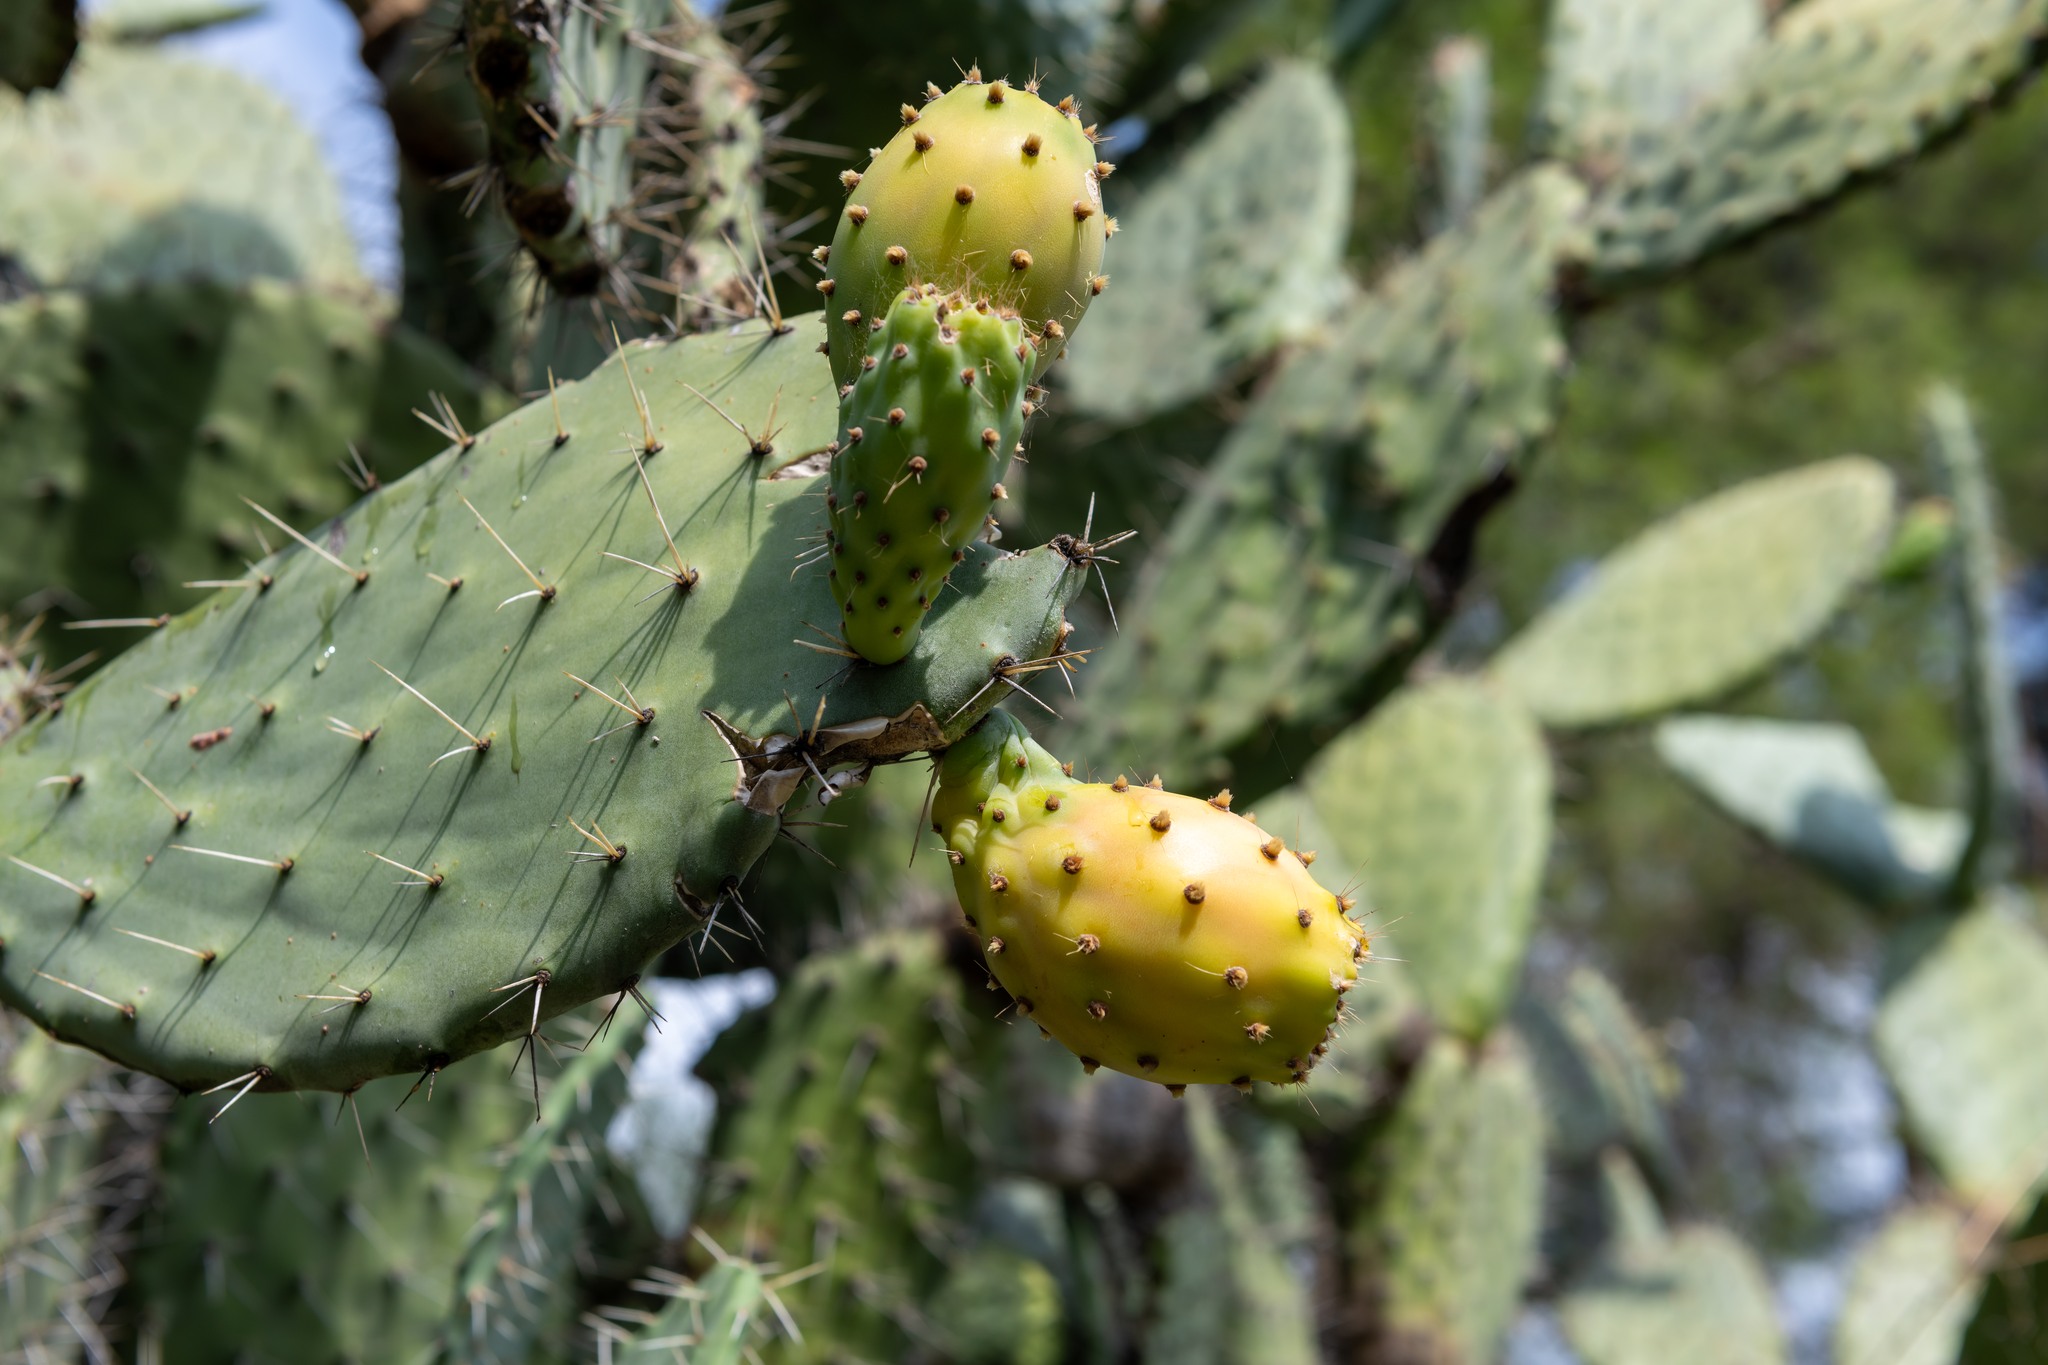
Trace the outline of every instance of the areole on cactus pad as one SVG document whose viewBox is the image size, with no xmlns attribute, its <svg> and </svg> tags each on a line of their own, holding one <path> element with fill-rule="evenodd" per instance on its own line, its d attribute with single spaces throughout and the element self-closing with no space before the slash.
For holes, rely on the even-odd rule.
<svg viewBox="0 0 2048 1365">
<path fill-rule="evenodd" d="M 1103 213 L 1099 181 L 1114 169 L 1096 156 L 1091 129 L 1083 127 L 1071 99 L 1048 105 L 1031 86 L 1018 89 L 1001 80 L 983 82 L 977 68 L 948 92 L 929 85 L 924 107 L 902 106 L 903 127 L 862 170 L 847 170 L 840 178 L 850 193 L 832 243 L 815 254 L 828 270 L 817 286 L 827 297 L 827 348 L 839 384 L 854 382 L 888 307 L 908 284 L 926 284 L 1015 310 L 1039 352 L 1031 377 L 1042 374 L 1107 278 L 1098 273 L 1111 222 Z"/>
<path fill-rule="evenodd" d="M 1118 779 L 1110 784 L 1077 781 L 1010 716 L 996 711 L 978 730 L 948 751 L 940 767 L 933 826 L 945 838 L 957 892 L 992 972 L 1024 1013 L 1093 1068 L 1099 1065 L 1169 1085 L 1300 1081 L 1323 1054 L 1370 944 L 1350 915 L 1351 903 L 1320 886 L 1307 871 L 1311 858 L 1231 810 L 1228 792 L 1205 801 Z"/>
</svg>

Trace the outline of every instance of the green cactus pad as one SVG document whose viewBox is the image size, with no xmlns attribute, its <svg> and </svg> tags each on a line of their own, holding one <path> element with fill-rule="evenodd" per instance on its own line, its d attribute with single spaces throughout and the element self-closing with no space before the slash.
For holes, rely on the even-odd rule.
<svg viewBox="0 0 2048 1365">
<path fill-rule="evenodd" d="M 1388 685 L 1374 670 L 1390 669 L 1422 646 L 1426 604 L 1414 575 L 1459 506 L 1508 470 L 1553 421 L 1556 381 L 1566 358 L 1551 300 L 1555 276 L 1577 247 L 1581 188 L 1556 168 L 1543 168 L 1504 188 L 1466 226 L 1439 236 L 1418 259 L 1392 271 L 1328 343 L 1294 356 L 1239 424 L 1148 565 L 1135 601 L 1120 603 L 1122 636 L 1096 655 L 1074 750 L 1166 770 L 1175 780 L 1249 783 L 1297 733 L 1309 744 Z"/>
<path fill-rule="evenodd" d="M 1550 153 L 1598 172 L 1612 173 L 1635 149 L 1656 147 L 1710 98 L 1738 78 L 1767 32 L 1764 0 L 1669 0 L 1647 5 L 1631 0 L 1562 0 L 1553 7 L 1538 120 L 1540 144 Z"/>
<path fill-rule="evenodd" d="M 659 1285 L 669 1290 L 667 1305 L 646 1317 L 638 1331 L 627 1332 L 618 1327 L 610 1314 L 594 1321 L 597 1332 L 610 1343 L 605 1357 L 635 1365 L 658 1361 L 662 1365 L 751 1365 L 760 1358 L 756 1341 L 776 1321 L 771 1289 L 761 1270 L 746 1261 L 728 1257 L 693 1284 L 678 1277 L 671 1282 L 650 1279 L 644 1287 Z"/>
<path fill-rule="evenodd" d="M 1850 593 L 1869 578 L 1890 539 L 1895 486 L 1885 468 L 1861 457 L 1844 457 L 1748 482 L 1703 501 L 1649 529 L 1602 561 L 1591 582 L 1546 612 L 1506 646 L 1493 662 L 1492 676 L 1549 727 L 1574 728 L 1624 723 L 1718 696 L 1753 678 L 1781 657 L 1810 643 L 1830 623 Z"/>
<path fill-rule="evenodd" d="M 1144 1359 L 1156 1365 L 1316 1365 L 1322 1358 L 1317 1346 L 1312 1281 L 1297 1268 L 1313 1251 L 1315 1193 L 1309 1167 L 1296 1133 L 1269 1120 L 1240 1112 L 1221 1114 L 1205 1092 L 1189 1095 L 1188 1128 L 1199 1185 L 1196 1201 L 1170 1215 L 1157 1239 L 1164 1272 Z"/>
<path fill-rule="evenodd" d="M 1169 1085 L 1300 1081 L 1324 1054 L 1369 944 L 1347 913 L 1351 907 L 1314 882 L 1300 853 L 1230 809 L 1228 792 L 1203 800 L 1128 783 L 1078 783 L 1007 714 L 999 712 L 944 757 L 932 810 L 933 825 L 946 840 L 961 906 L 982 944 L 988 969 L 1015 1000 L 1016 1008 L 1076 1054 L 1091 1072 L 1098 1065 Z"/>
<path fill-rule="evenodd" d="M 1661 761 L 1715 807 L 1867 902 L 1885 906 L 1927 903 L 1948 888 L 1969 833 L 1966 820 L 1957 812 L 1897 804 L 1858 732 L 1847 726 L 1722 716 L 1670 718 L 1657 726 L 1654 743 Z"/>
<path fill-rule="evenodd" d="M 1543 737 L 1521 706 L 1482 683 L 1447 678 L 1407 690 L 1329 744 L 1306 777 L 1320 819 L 1337 840 L 1333 876 L 1362 878 L 1372 922 L 1394 926 L 1387 941 L 1440 1024 L 1467 1039 L 1481 1039 L 1503 1012 L 1516 987 L 1549 852 L 1551 781 Z"/>
<path fill-rule="evenodd" d="M 770 1357 L 778 1362 L 904 1359 L 908 1353 L 905 1322 L 934 1294 L 946 1271 L 947 1235 L 968 1211 L 974 1165 L 969 1103 L 974 1042 L 958 976 L 945 964 L 940 939 L 927 931 L 874 934 L 848 949 L 808 957 L 768 1011 L 764 1035 L 732 1063 L 737 1068 L 724 1094 L 699 1220 L 712 1238 L 733 1253 L 795 1271 L 819 1264 L 820 1271 L 783 1291 L 806 1340 L 779 1342 Z"/>
<path fill-rule="evenodd" d="M 76 51 L 78 40 L 77 0 L 23 0 L 0 11 L 0 81 L 22 92 L 55 87 L 69 66 Z"/>
<path fill-rule="evenodd" d="M 1082 580 L 1055 550 L 1007 556 L 977 547 L 909 660 L 883 671 L 800 646 L 834 609 L 821 581 L 791 578 L 790 548 L 820 511 L 821 479 L 768 477 L 772 466 L 826 445 L 836 416 L 827 366 L 798 337 L 755 327 L 634 351 L 367 498 L 344 518 L 256 567 L 273 585 L 226 591 L 151 635 L 0 750 L 0 853 L 22 860 L 0 866 L 0 997 L 58 1033 L 191 1089 L 255 1072 L 267 1087 L 347 1089 L 377 1075 L 420 1071 L 525 1032 L 533 1019 L 615 990 L 709 915 L 739 922 L 731 894 L 808 775 L 943 745 L 995 702 L 998 664 L 1048 655 L 1065 630 L 1060 607 Z M 341 986 L 375 999 L 337 1016 L 298 996 Z M 775 412 L 777 449 L 763 456 L 726 419 L 763 431 Z M 128 929 L 214 957 L 210 962 L 121 933 Z"/>
<path fill-rule="evenodd" d="M 1787 1357 L 1767 1274 L 1754 1253 L 1734 1235 L 1718 1227 L 1694 1225 L 1666 1233 L 1638 1173 L 1624 1156 L 1605 1162 L 1609 1196 L 1618 1203 L 1620 1233 L 1603 1266 L 1571 1287 L 1559 1302 L 1559 1316 L 1567 1339 L 1585 1365 L 1637 1365 L 1652 1360 L 1679 1365 L 1782 1365 Z"/>
<path fill-rule="evenodd" d="M 1809 0 L 1780 14 L 1767 41 L 1712 57 L 1703 89 L 1664 79 L 1660 91 L 1693 95 L 1687 114 L 1634 141 L 1618 168 L 1608 167 L 1593 209 L 1596 274 L 1612 279 L 1670 271 L 1737 237 L 1834 195 L 1848 183 L 1899 161 L 1954 128 L 2039 63 L 2045 0 Z M 1673 22 L 1665 30 L 1667 44 L 1689 40 L 1685 26 Z M 1631 59 L 1628 81 L 1655 79 L 1648 69 Z M 1672 60 L 1668 46 L 1649 58 L 1661 70 Z"/>
<path fill-rule="evenodd" d="M 524 1085 L 504 1078 L 505 1056 L 468 1061 L 408 1096 L 409 1079 L 391 1078 L 369 1084 L 352 1098 L 310 1103 L 300 1097 L 249 1095 L 216 1119 L 222 1097 L 184 1103 L 164 1139 L 160 1189 L 133 1273 L 144 1337 L 167 1365 L 228 1359 L 513 1362 L 529 1357 L 501 1351 L 505 1321 L 548 1307 L 529 1280 L 517 1285 L 524 1302 L 469 1303 L 458 1275 L 465 1245 L 518 1219 L 507 1187 L 522 1176 L 538 1197 L 528 1201 L 528 1245 L 537 1259 L 517 1267 L 562 1282 L 556 1313 L 572 1300 L 583 1209 L 559 1193 L 583 1173 L 567 1151 L 578 1126 L 600 1129 L 623 1085 L 599 1086 L 589 1116 L 575 1113 L 600 1069 L 616 1070 L 614 1055 L 595 1065 L 577 1059 L 547 1090 L 547 1119 L 538 1125 Z M 536 1178 L 523 1154 L 535 1151 L 561 1160 L 563 1181 L 541 1161 Z"/>
<path fill-rule="evenodd" d="M 2043 1134 L 2048 1134 L 2048 1057 L 2037 1041 L 2048 1034 L 2048 944 L 2023 918 L 2031 907 L 1994 901 L 1964 915 L 1885 993 L 1873 1031 L 1877 1052 L 1899 1096 L 1908 1131 L 1952 1188 L 1968 1201 L 2014 1196 L 2013 1183 L 2039 1174 Z"/>
<path fill-rule="evenodd" d="M 1042 1264 L 1008 1248 L 981 1246 L 958 1256 L 930 1307 L 937 1338 L 945 1344 L 947 1359 L 961 1365 L 1059 1365 L 1063 1358 L 1063 1309 L 1057 1280 Z"/>
<path fill-rule="evenodd" d="M 0 606 L 25 603 L 62 619 L 153 617 L 193 603 L 187 581 L 238 579 L 282 537 L 248 509 L 243 497 L 307 522 L 347 508 L 367 472 L 388 479 L 404 474 L 446 444 L 412 410 L 434 408 L 429 394 L 442 394 L 468 425 L 504 401 L 439 347 L 356 300 L 261 279 L 240 288 L 200 282 L 27 298 L 0 307 L 0 484 L 24 492 L 0 501 Z M 52 627 L 43 638 L 55 658 L 132 641 L 135 632 L 73 633 Z"/>
<path fill-rule="evenodd" d="M 1044 373 L 1102 285 L 1101 266 L 1106 235 L 1100 178 L 1107 173 L 1079 120 L 1029 90 L 974 77 L 914 108 L 904 105 L 903 127 L 861 171 L 848 171 L 849 197 L 836 228 L 819 287 L 827 296 L 827 344 L 838 383 L 854 383 L 872 344 L 872 325 L 908 284 L 930 285 L 1015 312 L 1039 350 L 1032 376 Z"/>
<path fill-rule="evenodd" d="M 1542 1184 L 1543 1119 L 1537 1089 L 1525 1057 L 1511 1038 L 1495 1037 L 1476 1058 L 1458 1041 L 1441 1037 L 1422 1058 L 1380 1141 L 1362 1150 L 1353 1174 L 1367 1201 L 1348 1233 L 1354 1253 L 1382 1302 L 1377 1320 L 1388 1348 L 1406 1358 L 1476 1362 L 1493 1359 L 1534 1266 Z"/>
<path fill-rule="evenodd" d="M 679 242 L 672 244 L 672 264 L 663 277 L 674 281 L 683 330 L 706 330 L 736 317 L 751 317 L 758 311 L 755 277 L 768 245 L 763 241 L 769 222 L 763 191 L 769 139 L 763 117 L 764 91 L 759 74 L 720 32 L 717 20 L 699 17 L 679 3 L 675 30 L 662 40 L 690 58 L 671 77 L 680 96 L 670 110 L 678 139 L 692 137 L 697 146 L 678 168 L 672 185 L 641 170 L 640 195 L 672 192 L 696 207 Z"/>
<path fill-rule="evenodd" d="M 269 0 L 103 0 L 90 6 L 89 35 L 96 40 L 125 43 L 150 43 L 169 36 L 187 33 L 260 14 Z"/>
<path fill-rule="evenodd" d="M 606 6 L 525 4 L 510 0 L 463 0 L 463 46 L 480 108 L 501 204 L 540 276 L 558 293 L 580 297 L 614 286 L 634 193 L 631 147 L 638 110 L 654 69 L 647 37 L 669 17 L 661 0 L 632 0 Z"/>
<path fill-rule="evenodd" d="M 125 1157 L 114 1142 L 122 1114 L 134 1122 L 151 1121 L 154 1097 L 124 1095 L 104 1064 L 87 1053 L 55 1043 L 15 1019 L 0 1017 L 0 1358 L 10 1361 L 83 1360 L 79 1325 L 103 1321 L 122 1276 L 118 1243 L 102 1231 L 127 1221 L 134 1193 L 125 1189 L 146 1165 L 146 1139 Z"/>
<path fill-rule="evenodd" d="M 1349 295 L 1340 265 L 1350 220 L 1351 134 L 1342 98 L 1321 66 L 1283 61 L 1120 213 L 1116 285 L 1093 307 L 1089 329 L 1075 335 L 1062 375 L 1076 410 L 1129 422 L 1167 410 L 1208 392 L 1229 368 L 1283 343 L 1302 339 Z"/>
<path fill-rule="evenodd" d="M 839 448 L 832 457 L 828 489 L 827 573 L 848 644 L 870 663 L 893 664 L 910 653 L 950 574 L 982 532 L 1024 428 L 1025 378 L 1030 353 L 1019 320 L 928 290 L 905 290 L 874 337 L 874 354 L 840 404 Z"/>
<path fill-rule="evenodd" d="M 1894 1211 L 1856 1254 L 1835 1333 L 1836 1365 L 1947 1365 L 1955 1361 L 1979 1294 L 1980 1278 L 1963 1256 L 1967 1212 L 1948 1203 L 1911 1204 Z"/>
<path fill-rule="evenodd" d="M 90 46 L 57 91 L 19 99 L 0 91 L 0 164 L 9 167 L 9 192 L 0 203 L 0 249 L 43 286 L 119 287 L 140 281 L 200 278 L 236 282 L 265 276 L 323 285 L 361 287 L 353 243 L 342 216 L 339 195 L 316 144 L 275 96 L 228 71 L 143 50 Z"/>
<path fill-rule="evenodd" d="M 1529 1051 L 1544 1099 L 1552 1153 L 1570 1163 L 1590 1163 L 1612 1144 L 1624 1144 L 1640 1163 L 1667 1182 L 1679 1176 L 1677 1151 L 1663 1107 L 1674 1082 L 1665 1059 L 1611 982 L 1595 970 L 1583 966 L 1573 970 L 1561 990 L 1519 999 L 1512 1015 L 1514 1029 Z"/>
</svg>

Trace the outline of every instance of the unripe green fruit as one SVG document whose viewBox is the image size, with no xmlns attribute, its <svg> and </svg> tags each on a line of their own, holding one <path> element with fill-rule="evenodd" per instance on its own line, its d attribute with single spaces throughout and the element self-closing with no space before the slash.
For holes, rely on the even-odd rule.
<svg viewBox="0 0 2048 1365">
<path fill-rule="evenodd" d="M 953 860 L 956 890 L 992 973 L 1025 1014 L 1084 1061 L 1166 1084 L 1300 1081 L 1323 1053 L 1370 944 L 1342 901 L 1313 881 L 1303 856 L 1228 809 L 1227 793 L 1207 802 L 1129 783 L 1077 783 L 1007 715 L 999 712 L 944 757 L 933 815 Z"/>
<path fill-rule="evenodd" d="M 839 447 L 831 463 L 828 491 L 829 583 L 841 608 L 844 637 L 857 654 L 877 664 L 895 663 L 910 652 L 943 583 L 985 525 L 1024 425 L 1024 376 L 1031 355 L 1018 319 L 927 289 L 912 289 L 894 303 L 857 380 L 841 399 Z"/>
<path fill-rule="evenodd" d="M 907 285 L 920 284 L 996 304 L 1018 314 L 1038 351 L 1031 377 L 1042 375 L 1105 282 L 1100 269 L 1108 227 L 1098 182 L 1111 168 L 1099 159 L 1070 102 L 1057 106 L 1001 81 L 982 83 L 976 75 L 918 108 L 904 106 L 905 125 L 862 171 L 845 173 L 849 195 L 826 259 L 828 353 L 841 386 L 857 378 L 877 319 Z"/>
</svg>

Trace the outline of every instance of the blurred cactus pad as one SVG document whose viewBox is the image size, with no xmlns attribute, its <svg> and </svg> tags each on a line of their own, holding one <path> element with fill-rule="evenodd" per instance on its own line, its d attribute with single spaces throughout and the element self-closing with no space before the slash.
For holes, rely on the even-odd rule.
<svg viewBox="0 0 2048 1365">
<path fill-rule="evenodd" d="M 2047 0 L 786 0 L 17 0 L 0 8 L 0 1365 L 310 1361 L 485 1365 L 2033 1365 L 2048 1357 L 2048 765 L 2048 466 L 2042 463 Z"/>
</svg>

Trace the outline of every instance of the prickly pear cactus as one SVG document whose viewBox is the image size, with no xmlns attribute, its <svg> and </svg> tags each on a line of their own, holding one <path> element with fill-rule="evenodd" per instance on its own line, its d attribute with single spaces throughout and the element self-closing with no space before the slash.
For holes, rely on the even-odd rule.
<svg viewBox="0 0 2048 1365">
<path fill-rule="evenodd" d="M 464 0 L 463 33 L 471 80 L 477 92 L 501 205 L 542 279 L 562 295 L 581 296 L 614 287 L 633 190 L 630 148 L 636 112 L 645 97 L 653 65 L 646 37 L 666 19 L 665 7 L 656 0 L 631 0 L 599 8 L 550 0 Z"/>
<path fill-rule="evenodd" d="M 1692 506 L 1643 533 L 1602 562 L 1592 581 L 1548 611 L 1507 645 L 1490 665 L 1493 678 L 1549 727 L 1571 728 L 1621 723 L 1723 694 L 1808 642 L 1831 622 L 1850 593 L 1869 579 L 1889 541 L 1896 485 L 1884 467 L 1862 457 L 1844 457 L 1746 483 Z"/>
<path fill-rule="evenodd" d="M 771 1261 L 786 1271 L 818 1269 L 782 1292 L 806 1339 L 776 1343 L 769 1360 L 904 1359 L 909 1329 L 944 1275 L 947 1238 L 968 1207 L 974 1163 L 970 1090 L 976 1037 L 938 937 L 925 931 L 872 934 L 853 947 L 808 958 L 771 1007 L 756 1046 L 732 1061 L 699 1218 L 717 1244 L 756 1261 Z"/>
<path fill-rule="evenodd" d="M 1361 877 L 1375 921 L 1392 926 L 1397 955 L 1441 1026 L 1469 1039 L 1481 1039 L 1505 1010 L 1520 973 L 1550 845 L 1550 768 L 1541 735 L 1523 708 L 1484 683 L 1446 679 L 1403 691 L 1364 722 L 1343 733 L 1324 750 L 1307 776 L 1308 792 L 1337 846 L 1327 851 L 1341 875 Z"/>
<path fill-rule="evenodd" d="M 0 91 L 0 164 L 8 168 L 10 191 L 0 206 L 0 249 L 41 286 L 119 287 L 139 282 L 202 278 L 234 283 L 264 276 L 344 288 L 363 284 L 337 190 L 313 139 L 272 94 L 227 71 L 142 50 L 90 44 L 58 91 L 18 98 Z"/>
<path fill-rule="evenodd" d="M 1477 1056 L 1453 1038 L 1439 1039 L 1421 1060 L 1380 1142 L 1360 1151 L 1355 1179 L 1366 1199 L 1349 1237 L 1364 1280 L 1359 1292 L 1377 1301 L 1376 1328 L 1385 1349 L 1399 1358 L 1476 1363 L 1493 1359 L 1534 1261 L 1542 1190 L 1543 1113 L 1526 1059 L 1512 1038 L 1496 1035 Z"/>
<path fill-rule="evenodd" d="M 0 307 L 0 481 L 24 494 L 0 500 L 0 602 L 36 601 L 61 619 L 151 618 L 189 606 L 199 595 L 185 583 L 252 579 L 248 566 L 284 540 L 249 508 L 245 498 L 305 522 L 338 513 L 375 481 L 404 475 L 446 443 L 413 413 L 439 393 L 465 425 L 503 409 L 503 399 L 441 348 L 351 298 L 261 279 L 239 287 L 200 281 L 25 298 Z M 44 643 L 59 660 L 88 648 L 109 649 L 137 638 L 133 631 L 52 631 Z"/>
<path fill-rule="evenodd" d="M 1616 1143 L 1626 1147 L 1638 1163 L 1665 1183 L 1678 1178 L 1677 1148 L 1663 1108 L 1674 1083 L 1667 1061 L 1611 982 L 1590 967 L 1575 968 L 1559 990 L 1519 998 L 1512 1017 L 1514 1031 L 1527 1048 L 1545 1103 L 1551 1153 L 1566 1162 L 1591 1163 Z"/>
<path fill-rule="evenodd" d="M 1768 30 L 1764 0 L 1675 0 L 1645 5 L 1632 0 L 1562 0 L 1552 8 L 1539 120 L 1539 142 L 1551 153 L 1600 173 L 1612 174 L 1639 145 L 1656 143 L 1739 76 Z"/>
<path fill-rule="evenodd" d="M 1909 1204 L 1894 1212 L 1859 1250 L 1851 1268 L 1835 1339 L 1837 1365 L 1944 1365 L 1956 1361 L 1982 1279 L 1965 1254 L 1968 1214 L 1950 1203 Z"/>
<path fill-rule="evenodd" d="M 905 664 L 874 669 L 799 645 L 833 610 L 821 580 L 791 579 L 787 555 L 823 492 L 815 478 L 769 476 L 830 440 L 836 410 L 827 367 L 796 335 L 756 327 L 634 350 L 461 444 L 149 636 L 0 752 L 0 998 L 48 1028 L 190 1089 L 254 1078 L 261 1087 L 349 1089 L 378 1075 L 427 1072 L 631 982 L 654 954 L 692 931 L 741 923 L 738 880 L 781 828 L 783 810 L 813 774 L 859 775 L 872 760 L 941 746 L 978 720 L 1010 660 L 1045 658 L 1065 632 L 1060 606 L 1081 581 L 1058 552 L 972 553 Z M 339 1015 L 310 996 L 352 1000 Z"/>
<path fill-rule="evenodd" d="M 1691 716 L 1667 719 L 1655 730 L 1655 747 L 1664 764 L 1716 808 L 1867 902 L 1887 906 L 1926 904 L 1947 892 L 1969 835 L 1968 821 L 1958 812 L 1897 803 L 1859 733 L 1850 727 L 1743 717 Z"/>
<path fill-rule="evenodd" d="M 1918 0 L 1807 0 L 1779 14 L 1767 38 L 1729 54 L 1727 40 L 1703 39 L 1681 22 L 1669 23 L 1605 85 L 1636 85 L 1651 71 L 1687 64 L 1676 45 L 1689 44 L 1703 65 L 1701 82 L 1660 81 L 1664 98 L 1690 95 L 1684 115 L 1641 129 L 1616 166 L 1588 166 L 1600 186 L 1593 211 L 1596 274 L 1611 280 L 1670 271 L 1733 239 L 1839 192 L 1847 184 L 1912 154 L 1982 108 L 2039 62 L 2039 33 L 2048 13 L 2045 0 L 1958 0 L 1933 6 Z M 1568 7 L 1560 16 L 1555 55 L 1567 71 L 1580 44 Z M 1656 5 L 1647 9 L 1707 8 L 1700 5 Z M 1711 7 L 1742 11 L 1747 3 Z"/>
<path fill-rule="evenodd" d="M 1075 335 L 1062 376 L 1077 411 L 1127 422 L 1166 410 L 1211 390 L 1230 367 L 1311 332 L 1350 295 L 1340 267 L 1349 219 L 1352 166 L 1350 133 L 1342 97 L 1321 66 L 1287 61 L 1277 66 L 1120 213 L 1116 286 L 1092 307 L 1090 329 Z"/>
<path fill-rule="evenodd" d="M 947 92 L 929 86 L 925 104 L 902 106 L 902 128 L 865 166 L 842 174 L 849 196 L 822 262 L 827 273 L 817 286 L 827 297 L 827 344 L 838 383 L 854 383 L 872 346 L 872 332 L 906 285 L 922 284 L 1002 307 L 1020 316 L 1037 353 L 1030 375 L 1042 375 L 1107 279 L 1100 274 L 1107 229 L 1100 182 L 1114 167 L 1100 159 L 1070 100 L 1056 106 L 1041 99 L 1034 88 L 1000 79 L 984 82 L 976 72 Z"/>
<path fill-rule="evenodd" d="M 1552 302 L 1558 272 L 1579 252 L 1583 190 L 1565 173 L 1547 166 L 1502 189 L 1465 226 L 1437 237 L 1418 258 L 1391 271 L 1330 339 L 1291 358 L 1232 433 L 1146 567 L 1135 601 L 1120 606 L 1122 637 L 1096 656 L 1071 747 L 1079 753 L 1157 755 L 1171 775 L 1278 786 L 1284 777 L 1272 755 L 1299 734 L 1307 745 L 1386 689 L 1437 620 L 1417 582 L 1460 504 L 1485 505 L 1501 478 L 1550 426 L 1565 353 Z"/>
<path fill-rule="evenodd" d="M 1899 1096 L 1907 1129 L 1951 1188 L 1970 1201 L 2012 1196 L 2012 1182 L 2039 1168 L 2044 1133 L 2048 1133 L 2048 1059 L 2031 1041 L 2048 1029 L 2048 943 L 2026 919 L 2032 907 L 2009 892 L 1956 919 L 1887 989 L 1873 1030 L 1877 1052 Z"/>
<path fill-rule="evenodd" d="M 688 1365 L 742 1365 L 759 1359 L 757 1341 L 774 1333 L 781 1314 L 766 1275 L 751 1262 L 726 1256 L 694 1284 L 680 1277 L 651 1279 L 641 1288 L 664 1294 L 668 1303 L 658 1311 L 616 1310 L 592 1318 L 602 1358 L 642 1365 L 646 1362 L 688 1361 Z M 625 1323 L 637 1324 L 637 1330 L 626 1330 Z"/>
<path fill-rule="evenodd" d="M 1131 783 L 1078 783 L 1008 715 L 998 712 L 942 760 L 932 819 L 953 860 L 956 891 L 992 974 L 1014 998 L 1016 1007 L 1093 1068 L 1099 1065 L 1170 1085 L 1301 1081 L 1323 1054 L 1370 945 L 1343 902 L 1312 879 L 1304 856 L 1231 809 L 1227 791 L 1205 801 Z"/>
<path fill-rule="evenodd" d="M 981 536 L 1024 428 L 1025 389 L 1031 354 L 1018 318 L 927 287 L 908 290 L 890 306 L 867 365 L 841 401 L 838 446 L 829 473 L 826 575 L 840 608 L 845 640 L 859 655 L 876 664 L 894 664 L 911 651 L 952 570 Z"/>
</svg>

